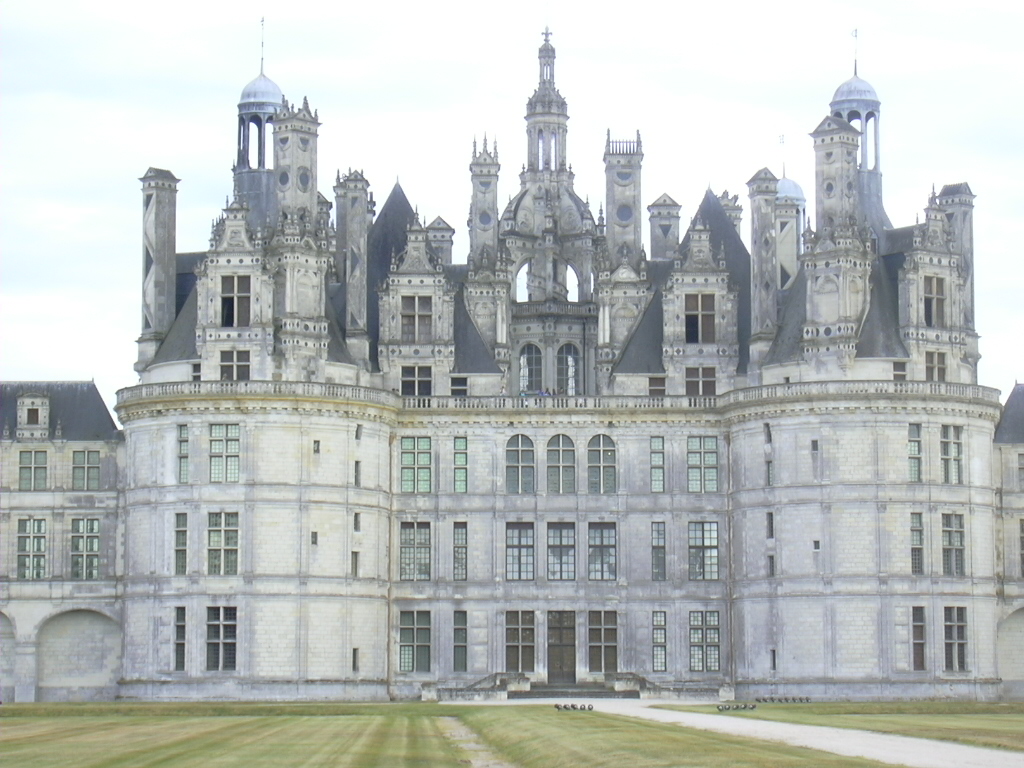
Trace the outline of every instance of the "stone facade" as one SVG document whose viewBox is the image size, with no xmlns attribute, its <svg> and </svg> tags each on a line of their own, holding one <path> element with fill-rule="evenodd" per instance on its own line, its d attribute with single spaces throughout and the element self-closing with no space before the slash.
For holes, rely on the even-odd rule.
<svg viewBox="0 0 1024 768">
<path fill-rule="evenodd" d="M 241 94 L 233 200 L 214 223 L 209 252 L 176 252 L 174 174 L 151 168 L 143 177 L 143 323 L 137 367 L 142 383 L 118 392 L 119 433 L 91 384 L 4 384 L 0 526 L 5 534 L 0 590 L 0 692 L 5 700 L 255 698 L 293 699 L 497 695 L 511 686 L 600 682 L 622 689 L 848 698 L 1024 697 L 1024 385 L 1001 408 L 997 391 L 976 384 L 977 333 L 974 327 L 972 192 L 964 182 L 931 194 L 920 224 L 894 229 L 881 200 L 879 102 L 872 87 L 856 76 L 841 85 L 814 133 L 816 218 L 812 229 L 799 185 L 764 168 L 750 179 L 751 248 L 741 241 L 739 197 L 708 192 L 687 225 L 668 193 L 649 205 L 651 254 L 641 247 L 641 137 L 605 142 L 606 198 L 596 215 L 577 193 L 567 151 L 567 103 L 555 86 L 555 50 L 547 39 L 539 52 L 540 77 L 527 108 L 527 150 L 518 193 L 499 211 L 497 146 L 472 147 L 469 254 L 453 262 L 453 229 L 440 217 L 424 225 L 397 184 L 379 211 L 362 172 L 337 174 L 333 203 L 317 191 L 319 115 L 306 103 L 292 106 L 262 72 Z"/>
</svg>

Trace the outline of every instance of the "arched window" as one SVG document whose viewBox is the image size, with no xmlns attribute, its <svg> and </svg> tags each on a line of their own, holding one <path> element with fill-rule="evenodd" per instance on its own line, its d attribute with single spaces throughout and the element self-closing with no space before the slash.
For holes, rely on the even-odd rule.
<svg viewBox="0 0 1024 768">
<path fill-rule="evenodd" d="M 533 441 L 525 435 L 514 435 L 506 444 L 506 492 L 510 494 L 529 494 L 535 492 L 535 458 Z"/>
<path fill-rule="evenodd" d="M 582 370 L 579 350 L 575 345 L 566 343 L 559 348 L 556 359 L 557 367 L 556 386 L 557 390 L 556 394 L 574 396 L 582 393 Z"/>
<path fill-rule="evenodd" d="M 565 274 L 566 294 L 567 300 L 572 303 L 576 303 L 580 301 L 580 281 L 575 269 L 572 265 L 567 265 Z"/>
<path fill-rule="evenodd" d="M 513 300 L 516 302 L 525 302 L 530 300 L 529 291 L 530 263 L 526 262 L 521 266 L 516 275 L 514 289 L 514 295 Z"/>
<path fill-rule="evenodd" d="M 547 446 L 547 492 L 553 494 L 572 494 L 576 492 L 576 464 L 575 447 L 573 441 L 567 435 L 556 435 L 549 440 Z"/>
<path fill-rule="evenodd" d="M 527 344 L 521 349 L 519 361 L 520 392 L 525 393 L 531 393 L 540 392 L 542 385 L 542 356 L 541 351 L 535 344 Z"/>
<path fill-rule="evenodd" d="M 615 493 L 617 489 L 616 474 L 616 452 L 613 440 L 608 435 L 597 435 L 591 439 L 588 445 L 588 493 L 599 494 Z"/>
</svg>

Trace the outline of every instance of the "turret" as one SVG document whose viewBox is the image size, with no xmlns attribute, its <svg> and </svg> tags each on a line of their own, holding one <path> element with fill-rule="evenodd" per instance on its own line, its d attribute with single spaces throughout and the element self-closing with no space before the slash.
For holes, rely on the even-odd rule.
<svg viewBox="0 0 1024 768">
<path fill-rule="evenodd" d="M 315 226 L 314 217 L 318 207 L 317 194 L 317 132 L 320 124 L 316 114 L 310 110 L 308 100 L 304 100 L 301 107 L 296 108 L 292 105 L 284 106 L 276 117 L 274 139 L 275 161 L 274 166 L 279 204 L 282 215 L 280 223 L 295 223 L 294 219 L 311 228 Z"/>
<path fill-rule="evenodd" d="M 490 150 L 485 135 L 482 150 L 478 152 L 475 140 L 470 168 L 472 179 L 472 194 L 468 224 L 470 243 L 469 262 L 472 266 L 477 263 L 484 251 L 492 262 L 498 251 L 499 217 L 497 198 L 498 175 L 500 168 L 496 141 Z"/>
<path fill-rule="evenodd" d="M 176 198 L 178 179 L 168 170 L 150 168 L 140 180 L 143 185 L 143 233 L 142 334 L 138 340 L 139 356 L 135 368 L 141 373 L 152 359 L 174 320 L 176 307 Z"/>
<path fill-rule="evenodd" d="M 278 202 L 275 192 L 274 173 L 271 167 L 272 153 L 272 141 L 271 126 L 283 105 L 283 95 L 277 85 L 264 74 L 261 67 L 260 75 L 243 88 L 238 107 L 237 136 L 237 153 L 234 168 L 234 182 L 235 198 L 249 210 L 248 224 L 256 231 L 272 229 L 277 224 Z"/>
<path fill-rule="evenodd" d="M 677 204 L 668 194 L 664 194 L 648 207 L 650 226 L 651 260 L 672 258 L 678 248 L 680 239 L 679 226 L 681 205 Z"/>
<path fill-rule="evenodd" d="M 369 191 L 369 183 L 359 170 L 350 171 L 343 179 L 339 174 L 334 188 L 336 204 L 336 242 L 335 269 L 338 281 L 344 285 L 344 306 L 342 320 L 349 345 L 359 347 L 352 352 L 361 360 L 367 358 L 369 353 L 367 336 L 368 322 L 367 314 L 368 284 L 368 235 L 373 216 L 373 201 Z"/>
<path fill-rule="evenodd" d="M 747 183 L 749 194 L 751 214 L 750 252 L 751 256 L 751 359 L 755 366 L 767 351 L 775 332 L 777 321 L 777 301 L 779 285 L 779 269 L 776 251 L 775 222 L 775 206 L 779 179 L 767 168 L 762 168 Z"/>
<path fill-rule="evenodd" d="M 545 30 L 544 35 L 545 41 L 539 50 L 539 83 L 537 89 L 528 102 L 527 109 L 528 160 L 526 171 L 531 172 L 559 171 L 566 169 L 566 125 L 568 118 L 566 101 L 557 90 L 554 77 L 555 49 L 549 42 L 550 32 Z"/>
<path fill-rule="evenodd" d="M 643 156 L 641 138 L 638 130 L 635 141 L 613 141 L 608 131 L 604 156 L 606 179 L 606 205 L 608 216 L 606 231 L 608 254 L 613 264 L 628 262 L 636 270 L 639 266 L 641 247 L 641 167 Z"/>
</svg>

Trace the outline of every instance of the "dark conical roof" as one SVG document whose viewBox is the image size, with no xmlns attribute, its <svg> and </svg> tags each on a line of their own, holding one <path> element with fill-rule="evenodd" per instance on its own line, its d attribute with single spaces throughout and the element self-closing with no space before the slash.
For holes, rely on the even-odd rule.
<svg viewBox="0 0 1024 768">
<path fill-rule="evenodd" d="M 397 181 L 369 230 L 367 248 L 367 329 L 371 345 L 371 364 L 377 365 L 377 345 L 379 338 L 379 288 L 387 278 L 394 258 L 405 250 L 407 241 L 407 230 L 415 217 L 415 212 L 400 185 Z"/>
<path fill-rule="evenodd" d="M 1024 444 L 1024 383 L 1016 383 L 1003 408 L 1002 416 L 995 430 L 994 443 Z"/>
</svg>

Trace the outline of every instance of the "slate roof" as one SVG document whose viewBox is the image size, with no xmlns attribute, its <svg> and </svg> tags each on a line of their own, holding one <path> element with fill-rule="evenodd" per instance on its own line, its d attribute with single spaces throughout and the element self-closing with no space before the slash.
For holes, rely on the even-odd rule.
<svg viewBox="0 0 1024 768">
<path fill-rule="evenodd" d="M 393 258 L 405 250 L 407 243 L 407 228 L 414 219 L 415 213 L 399 183 L 396 183 L 369 230 L 367 248 L 367 329 L 370 342 L 371 365 L 378 371 L 377 345 L 379 340 L 379 288 L 388 276 Z"/>
<path fill-rule="evenodd" d="M 149 365 L 178 361 L 197 360 L 199 356 L 195 341 L 195 335 L 197 320 L 197 291 L 194 285 L 185 300 L 168 332 Z"/>
<path fill-rule="evenodd" d="M 464 374 L 500 374 L 501 370 L 495 361 L 493 353 L 482 337 L 465 304 L 464 284 L 469 272 L 468 265 L 459 264 L 444 267 L 445 276 L 449 282 L 458 285 L 454 301 L 453 325 L 454 347 L 453 373 Z"/>
<path fill-rule="evenodd" d="M 802 335 L 802 328 L 806 320 L 806 294 L 807 280 L 805 270 L 801 267 L 788 288 L 779 291 L 779 300 L 781 311 L 775 336 L 764 360 L 764 365 L 795 361 L 801 359 L 800 342 Z"/>
<path fill-rule="evenodd" d="M 342 320 L 344 316 L 345 302 L 345 285 L 338 283 L 334 283 L 327 286 L 326 312 L 328 321 L 328 340 L 327 357 L 328 361 L 349 364 L 356 364 L 346 344 Z"/>
<path fill-rule="evenodd" d="M 869 309 L 863 325 L 858 343 L 856 357 L 861 358 L 908 358 L 909 354 L 902 342 L 899 330 L 899 294 L 898 287 L 899 271 L 905 261 L 903 254 L 894 254 L 874 259 L 869 279 Z"/>
<path fill-rule="evenodd" d="M 60 423 L 62 432 L 61 439 L 72 441 L 99 441 L 122 440 L 123 436 L 115 424 L 94 382 L 90 381 L 49 381 L 37 382 L 22 381 L 0 383 L 0 428 L 7 428 L 12 438 L 17 432 L 17 399 L 24 394 L 36 394 L 49 397 L 49 414 L 50 436 L 54 436 L 56 425 Z"/>
<path fill-rule="evenodd" d="M 953 184 L 943 185 L 938 197 L 970 195 L 974 195 L 967 182 Z"/>
<path fill-rule="evenodd" d="M 1003 408 L 1002 416 L 995 430 L 994 443 L 999 444 L 1024 444 L 1024 383 L 1016 383 Z"/>
<path fill-rule="evenodd" d="M 738 315 L 737 319 L 739 352 L 738 373 L 746 372 L 749 360 L 750 316 L 750 256 L 733 223 L 718 197 L 708 189 L 696 213 L 709 229 L 712 253 L 724 260 L 729 276 L 729 289 L 737 292 Z M 613 373 L 628 374 L 663 373 L 662 353 L 664 318 L 661 289 L 665 285 L 673 266 L 673 259 L 647 261 L 645 265 L 649 280 L 658 289 L 627 342 L 613 369 Z M 679 250 L 684 251 L 689 237 L 687 233 Z"/>
</svg>

